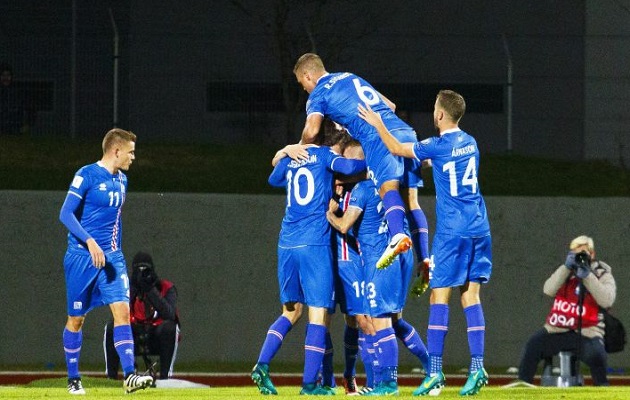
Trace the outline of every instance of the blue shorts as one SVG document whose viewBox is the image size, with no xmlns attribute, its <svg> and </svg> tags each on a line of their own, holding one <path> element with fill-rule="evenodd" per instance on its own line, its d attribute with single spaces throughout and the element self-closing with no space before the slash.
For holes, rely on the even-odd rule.
<svg viewBox="0 0 630 400">
<path fill-rule="evenodd" d="M 414 158 L 408 158 L 392 155 L 377 134 L 374 140 L 370 140 L 366 144 L 362 143 L 365 152 L 369 178 L 375 183 L 376 187 L 380 189 L 381 185 L 385 182 L 393 180 L 399 181 L 402 188 L 411 188 L 424 187 L 421 175 L 421 162 Z M 393 130 L 392 134 L 402 143 L 417 142 L 415 131 L 408 129 Z"/>
<path fill-rule="evenodd" d="M 365 307 L 362 290 L 365 284 L 364 277 L 364 269 L 361 260 L 358 256 L 355 261 L 337 261 L 336 288 L 336 300 L 339 305 L 342 312 L 348 315 L 358 315 L 367 314 Z"/>
<path fill-rule="evenodd" d="M 468 282 L 484 283 L 489 281 L 492 269 L 491 234 L 480 237 L 465 237 L 442 234 L 435 234 L 433 240 L 430 270 L 430 288 L 459 287 Z"/>
<path fill-rule="evenodd" d="M 390 266 L 385 269 L 379 270 L 376 269 L 376 263 L 381 254 L 377 252 L 370 256 L 365 254 L 365 284 L 364 291 L 367 314 L 373 317 L 383 317 L 389 314 L 401 312 L 405 304 L 412 277 L 414 265 L 413 251 L 407 251 L 406 253 L 400 254 Z"/>
<path fill-rule="evenodd" d="M 67 252 L 65 253 L 64 262 L 67 302 L 67 316 L 84 316 L 93 308 L 118 302 L 129 302 L 129 281 L 125 259 L 121 251 L 106 254 L 106 265 L 99 269 L 94 267 L 89 253 Z"/>
<path fill-rule="evenodd" d="M 278 247 L 278 279 L 280 291 L 280 300 L 282 304 L 297 302 L 314 307 L 333 308 L 334 304 L 333 259 L 330 246 L 304 246 L 289 248 Z"/>
</svg>

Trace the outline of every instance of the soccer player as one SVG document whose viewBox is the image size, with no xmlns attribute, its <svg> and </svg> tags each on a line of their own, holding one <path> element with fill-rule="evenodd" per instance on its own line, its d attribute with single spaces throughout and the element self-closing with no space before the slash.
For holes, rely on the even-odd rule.
<svg viewBox="0 0 630 400">
<path fill-rule="evenodd" d="M 436 229 L 432 246 L 430 283 L 431 291 L 427 339 L 430 358 L 430 371 L 420 386 L 414 391 L 414 395 L 438 395 L 445 383 L 442 367 L 442 358 L 445 338 L 448 331 L 449 299 L 453 288 L 460 288 L 461 302 L 467 320 L 467 331 L 471 361 L 467 382 L 460 391 L 460 395 L 475 395 L 488 381 L 488 375 L 483 366 L 485 334 L 485 322 L 479 294 L 481 285 L 489 280 L 492 268 L 491 237 L 489 223 L 484 200 L 478 185 L 479 149 L 474 138 L 459 128 L 459 122 L 465 111 L 465 99 L 459 94 L 450 90 L 441 90 L 437 95 L 433 111 L 434 124 L 440 136 L 429 138 L 417 143 L 401 143 L 389 132 L 378 113 L 371 109 L 369 104 L 358 106 L 359 116 L 377 128 L 380 136 L 392 154 L 422 160 L 431 159 L 433 167 L 433 176 L 436 189 Z"/>
<path fill-rule="evenodd" d="M 68 230 L 68 245 L 64 260 L 68 318 L 63 333 L 63 342 L 68 374 L 68 393 L 75 395 L 85 394 L 79 371 L 79 361 L 82 342 L 82 327 L 87 313 L 95 307 L 109 305 L 114 321 L 114 341 L 124 372 L 123 388 L 127 394 L 151 386 L 153 382 L 153 377 L 136 375 L 134 365 L 134 342 L 130 324 L 129 285 L 126 264 L 121 248 L 122 225 L 121 214 L 127 191 L 127 178 L 123 171 L 127 171 L 135 158 L 136 135 L 131 132 L 115 128 L 106 133 L 102 145 L 103 155 L 100 161 L 84 166 L 76 172 L 60 212 L 60 220 Z"/>
<path fill-rule="evenodd" d="M 406 252 L 411 246 L 413 238 L 419 260 L 428 260 L 428 226 L 426 218 L 418 203 L 417 194 L 417 187 L 421 185 L 420 162 L 412 159 L 406 160 L 392 155 L 383 144 L 374 128 L 357 116 L 356 109 L 358 104 L 368 104 L 381 113 L 386 126 L 401 142 L 416 143 L 415 131 L 394 113 L 395 104 L 378 92 L 367 81 L 349 72 L 328 74 L 319 55 L 307 52 L 297 60 L 293 70 L 298 82 L 309 95 L 306 107 L 307 116 L 301 139 L 301 143 L 313 143 L 319 132 L 324 117 L 328 117 L 346 128 L 350 135 L 361 143 L 365 154 L 370 177 L 375 183 L 382 198 L 391 241 L 378 261 L 377 268 L 385 268 L 390 265 L 398 254 Z M 404 230 L 404 222 L 406 210 L 410 212 L 409 221 L 413 236 L 411 240 Z M 407 203 L 407 209 L 399 191 L 401 188 Z"/>
<path fill-rule="evenodd" d="M 395 260 L 390 268 L 383 270 L 376 269 L 377 260 L 387 244 L 387 230 L 384 219 L 382 203 L 375 185 L 370 179 L 363 179 L 353 187 L 349 201 L 343 215 L 338 215 L 335 203 L 331 202 L 327 215 L 328 220 L 336 230 L 345 233 L 352 229 L 358 242 L 364 267 L 363 281 L 360 286 L 354 283 L 357 294 L 362 293 L 364 300 L 364 307 L 373 327 L 372 332 L 364 331 L 364 344 L 368 349 L 373 346 L 372 358 L 375 389 L 363 395 L 398 395 L 397 375 L 398 359 L 398 345 L 395 338 L 399 337 L 412 349 L 420 349 L 424 350 L 423 363 L 427 361 L 426 349 L 415 329 L 405 322 L 399 314 L 404 306 L 413 270 L 413 256 L 410 252 L 403 254 Z M 361 147 L 357 142 L 346 147 L 344 157 L 360 159 L 364 157 Z M 393 327 L 392 320 L 393 315 L 397 315 L 397 328 Z M 404 332 L 405 336 L 401 338 L 398 334 Z"/>
<path fill-rule="evenodd" d="M 326 311 L 334 305 L 333 259 L 331 245 L 331 229 L 326 218 L 326 212 L 333 190 L 333 173 L 337 172 L 350 175 L 365 170 L 365 162 L 357 160 L 347 160 L 326 146 L 311 146 L 305 148 L 308 157 L 299 161 L 286 157 L 274 160 L 276 164 L 268 180 L 272 186 L 286 188 L 286 206 L 278 243 L 278 276 L 280 291 L 280 300 L 283 306 L 282 315 L 270 326 L 257 363 L 250 375 L 262 394 L 278 394 L 269 376 L 269 363 L 280 347 L 285 336 L 301 316 L 303 305 L 308 305 L 308 322 L 305 340 L 305 357 L 302 389 L 300 393 L 308 395 L 321 395 L 334 394 L 331 390 L 317 384 L 317 375 L 322 362 L 326 346 Z"/>
<path fill-rule="evenodd" d="M 363 283 L 363 266 L 356 239 L 350 232 L 342 233 L 335 230 L 333 237 L 333 261 L 333 271 L 335 286 L 335 302 L 344 316 L 344 330 L 343 343 L 345 366 L 343 374 L 343 384 L 346 395 L 354 395 L 358 394 L 356 383 L 356 365 L 359 348 L 359 334 L 360 324 L 364 315 L 363 299 L 358 289 Z M 333 348 L 330 336 L 330 321 L 335 311 L 335 307 L 328 311 L 327 325 L 329 330 L 326 339 L 326 350 L 322 367 L 322 385 L 334 387 L 333 354 Z M 354 183 L 345 183 L 337 180 L 335 190 L 338 196 L 330 200 L 341 210 L 346 210 L 350 197 L 350 190 Z"/>
</svg>

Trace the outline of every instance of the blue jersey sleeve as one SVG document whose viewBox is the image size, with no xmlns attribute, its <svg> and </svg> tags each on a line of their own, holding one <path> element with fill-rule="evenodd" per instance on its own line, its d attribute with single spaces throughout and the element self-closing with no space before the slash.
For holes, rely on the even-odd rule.
<svg viewBox="0 0 630 400">
<path fill-rule="evenodd" d="M 352 175 L 360 172 L 366 170 L 366 164 L 364 160 L 348 159 L 341 156 L 334 158 L 331 164 L 331 169 L 336 172 L 346 175 Z"/>
<path fill-rule="evenodd" d="M 272 186 L 277 187 L 284 187 L 286 184 L 286 173 L 285 175 L 287 165 L 291 158 L 285 157 L 278 162 L 274 168 L 268 179 L 268 183 Z"/>
<path fill-rule="evenodd" d="M 90 235 L 81 224 L 78 219 L 76 213 L 83 204 L 90 184 L 89 179 L 90 175 L 86 171 L 85 166 L 77 171 L 71 183 L 65 200 L 60 212 L 60 221 L 65 225 L 68 230 L 80 240 L 84 242 L 91 237 Z"/>
<path fill-rule="evenodd" d="M 437 138 L 433 137 L 428 138 L 416 143 L 413 148 L 414 153 L 415 157 L 419 160 L 431 159 L 436 157 L 438 152 L 437 147 Z"/>
<path fill-rule="evenodd" d="M 86 242 L 90 237 L 87 231 L 82 227 L 74 213 L 79 207 L 81 204 L 81 199 L 71 192 L 70 191 L 67 195 L 60 212 L 60 220 L 73 235 L 83 242 Z"/>
</svg>

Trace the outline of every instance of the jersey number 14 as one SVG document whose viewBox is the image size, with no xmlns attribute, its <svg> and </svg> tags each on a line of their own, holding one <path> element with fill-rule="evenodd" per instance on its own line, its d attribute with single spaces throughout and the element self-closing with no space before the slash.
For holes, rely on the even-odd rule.
<svg viewBox="0 0 630 400">
<path fill-rule="evenodd" d="M 470 186 L 471 193 L 476 193 L 478 184 L 476 166 L 476 157 L 471 157 L 468 161 L 467 166 L 462 178 L 461 183 L 462 186 Z M 442 170 L 449 173 L 450 192 L 451 196 L 456 197 L 459 195 L 456 169 L 456 164 L 453 160 L 444 164 Z"/>
</svg>

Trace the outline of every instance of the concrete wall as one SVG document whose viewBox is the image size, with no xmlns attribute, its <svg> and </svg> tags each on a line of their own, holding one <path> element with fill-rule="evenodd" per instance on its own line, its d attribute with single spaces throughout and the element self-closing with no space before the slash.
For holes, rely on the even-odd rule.
<svg viewBox="0 0 630 400">
<path fill-rule="evenodd" d="M 129 262 L 136 251 L 143 249 L 152 252 L 159 275 L 174 281 L 178 288 L 183 335 L 178 358 L 182 362 L 255 361 L 269 324 L 277 317 L 279 309 L 276 276 L 276 241 L 284 204 L 282 195 L 246 195 L 129 193 L 124 211 L 124 251 Z M 487 325 L 486 364 L 499 366 L 516 365 L 523 345 L 529 335 L 540 327 L 552 301 L 542 294 L 542 285 L 548 274 L 564 260 L 569 241 L 580 233 L 594 236 L 598 254 L 611 265 L 618 284 L 618 297 L 614 310 L 630 328 L 630 271 L 627 266 L 630 255 L 630 198 L 527 198 L 489 197 L 487 201 L 492 227 L 494 246 L 494 269 L 492 279 L 482 292 Z M 0 364 L 26 363 L 63 365 L 61 334 L 65 319 L 65 295 L 62 260 L 65 249 L 65 229 L 58 220 L 58 212 L 65 196 L 64 192 L 0 191 L 0 282 L 4 299 L 4 323 L 0 325 Z M 452 300 L 451 327 L 447 340 L 445 364 L 466 367 L 468 358 L 464 319 L 457 301 Z M 102 326 L 109 317 L 106 308 L 89 313 L 84 332 L 83 362 L 102 362 Z M 405 315 L 425 338 L 429 296 L 409 299 Z M 276 359 L 301 362 L 304 326 L 301 322 L 287 339 Z M 434 198 L 422 197 L 421 202 L 428 214 L 430 226 L 434 226 Z M 341 318 L 335 318 L 334 340 L 338 350 L 342 344 Z M 610 356 L 611 366 L 630 366 L 623 354 Z M 401 350 L 401 364 L 415 363 L 406 350 Z M 339 349 L 337 361 L 342 362 Z"/>
</svg>

